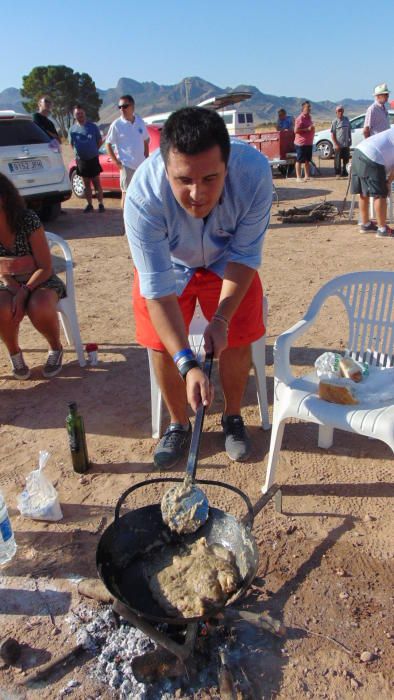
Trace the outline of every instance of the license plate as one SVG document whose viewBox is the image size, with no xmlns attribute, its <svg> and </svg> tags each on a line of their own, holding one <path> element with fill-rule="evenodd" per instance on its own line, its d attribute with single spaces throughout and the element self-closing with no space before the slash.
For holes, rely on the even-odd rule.
<svg viewBox="0 0 394 700">
<path fill-rule="evenodd" d="M 41 159 L 27 159 L 29 160 L 14 161 L 8 164 L 11 173 L 28 172 L 40 170 L 45 169 Z"/>
</svg>

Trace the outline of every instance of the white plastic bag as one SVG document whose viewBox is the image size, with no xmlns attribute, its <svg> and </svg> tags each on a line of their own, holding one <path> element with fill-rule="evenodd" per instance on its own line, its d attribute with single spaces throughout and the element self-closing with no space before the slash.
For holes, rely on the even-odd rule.
<svg viewBox="0 0 394 700">
<path fill-rule="evenodd" d="M 326 377 L 331 379 L 335 378 L 339 378 L 341 375 L 339 364 L 341 357 L 338 353 L 330 352 L 329 351 L 324 353 L 317 358 L 315 362 L 315 366 L 317 375 L 320 378 Z"/>
<path fill-rule="evenodd" d="M 50 456 L 47 451 L 40 451 L 39 456 L 39 465 L 38 469 L 31 472 L 26 479 L 26 487 L 22 493 L 17 497 L 17 505 L 20 512 L 23 516 L 38 520 L 56 521 L 61 520 L 63 516 L 59 502 L 57 491 L 49 480 L 44 474 L 43 470 Z"/>
</svg>

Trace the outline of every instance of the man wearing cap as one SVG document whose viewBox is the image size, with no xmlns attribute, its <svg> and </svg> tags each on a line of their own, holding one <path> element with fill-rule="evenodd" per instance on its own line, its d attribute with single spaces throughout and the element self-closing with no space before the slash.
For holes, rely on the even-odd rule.
<svg viewBox="0 0 394 700">
<path fill-rule="evenodd" d="M 366 138 L 390 128 L 390 124 L 388 111 L 386 105 L 389 95 L 389 90 L 386 83 L 381 84 L 376 86 L 374 91 L 375 101 L 367 110 L 364 123 L 364 128 L 363 133 L 365 138 Z"/>
<path fill-rule="evenodd" d="M 390 128 L 363 140 L 354 150 L 352 159 L 351 180 L 351 194 L 359 194 L 360 200 L 359 204 L 360 210 L 360 228 L 361 232 L 375 231 L 378 238 L 393 237 L 393 230 L 386 224 L 387 210 L 387 197 L 390 191 L 391 184 L 394 179 L 394 129 Z M 369 197 L 374 197 L 377 225 L 369 219 Z"/>
<path fill-rule="evenodd" d="M 350 155 L 350 148 L 352 140 L 351 133 L 351 126 L 348 117 L 344 116 L 344 108 L 341 104 L 336 107 L 336 119 L 333 120 L 331 127 L 331 134 L 335 149 L 335 158 L 334 165 L 337 178 L 341 176 L 347 177 L 347 172 L 346 167 L 349 161 Z M 342 163 L 342 170 L 341 167 L 341 161 Z"/>
</svg>

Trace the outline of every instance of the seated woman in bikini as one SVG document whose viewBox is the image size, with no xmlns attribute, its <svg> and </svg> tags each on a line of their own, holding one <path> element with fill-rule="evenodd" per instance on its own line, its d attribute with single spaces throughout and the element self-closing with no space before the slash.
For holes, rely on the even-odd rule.
<svg viewBox="0 0 394 700">
<path fill-rule="evenodd" d="M 18 191 L 6 176 L 0 174 L 0 337 L 6 346 L 10 356 L 13 374 L 17 379 L 28 379 L 31 371 L 25 362 L 18 341 L 20 323 L 26 314 L 35 328 L 44 336 L 49 345 L 49 352 L 42 373 L 44 377 L 50 378 L 61 372 L 62 364 L 63 350 L 60 340 L 60 328 L 56 309 L 58 300 L 66 296 L 65 286 L 60 278 L 53 274 L 50 251 L 42 224 L 35 212 L 27 209 Z"/>
</svg>

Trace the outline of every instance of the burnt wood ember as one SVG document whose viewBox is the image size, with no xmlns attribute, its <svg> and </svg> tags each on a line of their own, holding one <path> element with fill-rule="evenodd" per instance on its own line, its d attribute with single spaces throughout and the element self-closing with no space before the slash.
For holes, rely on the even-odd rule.
<svg viewBox="0 0 394 700">
<path fill-rule="evenodd" d="M 337 207 L 327 202 L 316 204 L 308 205 L 301 207 L 294 207 L 287 209 L 278 210 L 278 216 L 282 223 L 312 223 L 325 220 L 331 220 L 340 214 Z"/>
</svg>

